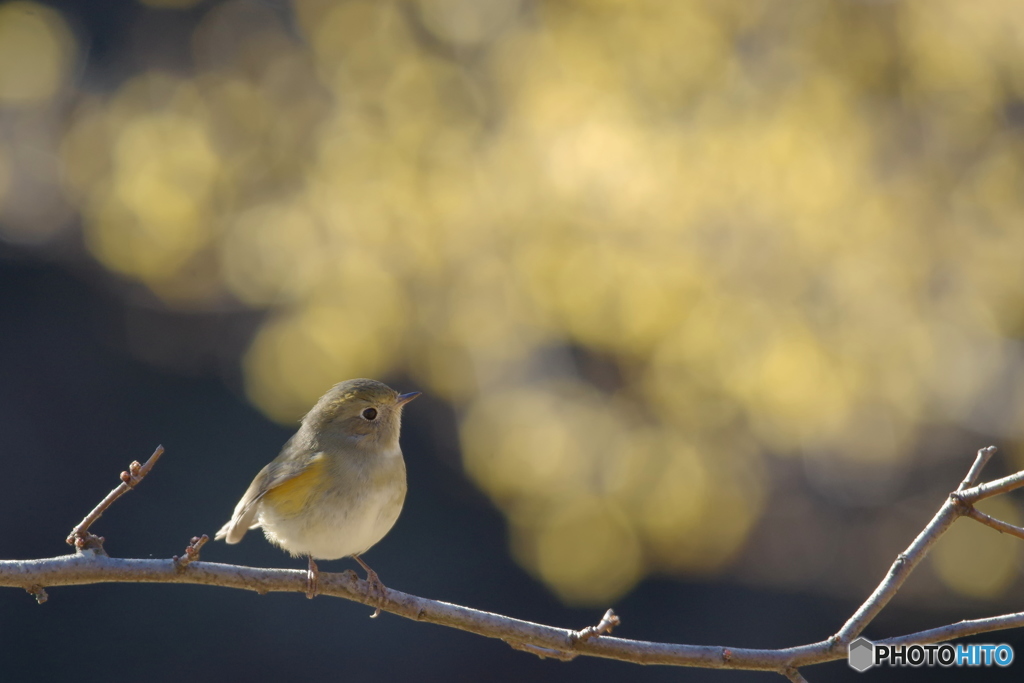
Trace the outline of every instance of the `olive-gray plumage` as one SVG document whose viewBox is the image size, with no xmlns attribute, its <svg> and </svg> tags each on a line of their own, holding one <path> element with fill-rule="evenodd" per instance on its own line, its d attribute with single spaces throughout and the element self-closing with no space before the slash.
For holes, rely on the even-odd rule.
<svg viewBox="0 0 1024 683">
<path fill-rule="evenodd" d="M 257 475 L 237 505 L 231 519 L 215 536 L 237 544 L 249 528 L 262 527 L 267 538 L 292 554 L 327 560 L 360 555 L 376 543 L 389 531 L 399 516 L 406 493 L 406 471 L 398 440 L 403 405 L 417 396 L 417 392 L 401 395 L 382 383 L 367 378 L 344 381 L 327 392 L 302 420 L 300 428 L 285 445 L 280 454 Z"/>
</svg>

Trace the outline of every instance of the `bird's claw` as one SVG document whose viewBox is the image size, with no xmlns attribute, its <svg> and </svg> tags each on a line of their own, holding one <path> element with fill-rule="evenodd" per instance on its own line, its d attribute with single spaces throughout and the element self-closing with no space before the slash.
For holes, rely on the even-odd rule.
<svg viewBox="0 0 1024 683">
<path fill-rule="evenodd" d="M 352 556 L 362 568 L 366 571 L 367 577 L 366 581 L 369 585 L 370 593 L 377 603 L 375 611 L 370 618 L 375 618 L 379 616 L 381 612 L 381 606 L 384 602 L 386 598 L 386 589 L 376 572 L 367 565 L 358 555 Z"/>
<path fill-rule="evenodd" d="M 308 560 L 307 579 L 306 596 L 308 599 L 312 599 L 318 594 L 319 572 L 318 568 L 311 556 Z"/>
<path fill-rule="evenodd" d="M 381 612 L 380 604 L 384 602 L 386 595 L 386 588 L 380 580 L 378 574 L 371 569 L 367 571 L 367 582 L 369 585 L 371 596 L 372 594 L 378 604 L 371 618 L 375 618 L 379 616 Z"/>
</svg>

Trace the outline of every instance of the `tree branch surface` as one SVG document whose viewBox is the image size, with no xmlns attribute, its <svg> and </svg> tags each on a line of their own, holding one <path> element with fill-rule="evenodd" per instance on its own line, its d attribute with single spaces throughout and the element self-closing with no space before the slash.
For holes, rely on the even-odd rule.
<svg viewBox="0 0 1024 683">
<path fill-rule="evenodd" d="M 982 469 L 997 450 L 991 446 L 980 450 L 964 481 L 952 492 L 926 527 L 897 558 L 880 584 L 836 634 L 820 642 L 782 649 L 757 649 L 641 641 L 610 636 L 612 629 L 621 624 L 619 616 L 609 609 L 598 624 L 575 630 L 546 625 L 407 594 L 387 587 L 383 599 L 352 571 L 319 574 L 319 594 L 358 602 L 413 620 L 442 625 L 505 641 L 513 648 L 541 657 L 567 661 L 583 655 L 636 663 L 705 668 L 772 671 L 792 681 L 807 682 L 799 668 L 846 658 L 848 646 L 890 601 L 942 534 L 962 515 L 1004 532 L 1024 538 L 1022 529 L 975 510 L 973 503 L 1024 486 L 1024 471 L 989 483 L 976 485 Z M 136 486 L 152 468 L 164 450 L 159 446 L 144 466 L 133 462 L 117 487 L 74 528 L 66 541 L 77 549 L 74 554 L 46 559 L 0 561 L 0 586 L 23 588 L 43 604 L 47 599 L 46 587 L 118 582 L 200 584 L 254 591 L 262 595 L 271 592 L 307 592 L 306 570 L 259 568 L 199 561 L 200 548 L 209 540 L 204 534 L 191 540 L 183 556 L 166 559 L 125 559 L 108 557 L 102 547 L 103 539 L 89 533 L 89 528 L 116 499 Z M 961 622 L 876 642 L 889 645 L 937 643 L 976 634 L 1024 626 L 1024 612 Z"/>
</svg>

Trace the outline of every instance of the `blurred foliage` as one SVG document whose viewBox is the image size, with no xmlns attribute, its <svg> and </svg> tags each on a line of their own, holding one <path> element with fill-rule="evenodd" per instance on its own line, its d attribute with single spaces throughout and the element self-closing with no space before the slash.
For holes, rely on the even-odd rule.
<svg viewBox="0 0 1024 683">
<path fill-rule="evenodd" d="M 107 91 L 74 81 L 76 38 L 57 12 L 27 1 L 0 5 L 0 104 L 8 120 L 0 147 L 0 235 L 13 242 L 44 243 L 80 223 L 86 247 L 105 268 L 143 283 L 170 307 L 188 310 L 239 304 L 270 312 L 243 361 L 250 399 L 272 418 L 291 423 L 332 383 L 352 376 L 409 376 L 459 409 L 465 470 L 508 516 L 515 557 L 568 602 L 606 604 L 650 572 L 714 573 L 736 558 L 769 499 L 766 455 L 804 460 L 818 482 L 842 481 L 841 493 L 853 505 L 877 500 L 880 477 L 897 476 L 925 427 L 946 422 L 1018 437 L 1024 395 L 978 415 L 980 396 L 1022 369 L 1024 210 L 1024 14 L 1014 2 L 833 2 L 540 0 L 295 1 L 287 17 L 262 3 L 237 0 L 210 6 L 192 35 L 191 65 L 180 71 L 145 69 Z M 1004 589 L 1017 546 L 950 537 L 935 566 L 942 581 L 967 595 L 994 596 Z M 983 554 L 994 578 L 982 587 L 954 557 Z M 188 1 L 145 0 L 154 7 L 188 7 Z"/>
</svg>

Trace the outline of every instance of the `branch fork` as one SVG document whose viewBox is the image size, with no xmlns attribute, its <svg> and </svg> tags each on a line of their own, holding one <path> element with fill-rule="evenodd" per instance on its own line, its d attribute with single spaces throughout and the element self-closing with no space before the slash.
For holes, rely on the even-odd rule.
<svg viewBox="0 0 1024 683">
<path fill-rule="evenodd" d="M 975 484 L 983 468 L 996 452 L 996 446 L 989 446 L 978 451 L 974 462 L 963 482 L 949 496 L 938 512 L 925 528 L 905 551 L 899 554 L 885 578 L 870 597 L 833 637 L 835 642 L 843 646 L 842 651 L 856 638 L 888 603 L 941 535 L 961 516 L 967 516 L 999 530 L 1024 537 L 1024 530 L 1018 528 L 977 511 L 972 505 L 980 500 L 1011 491 L 1024 485 L 1024 471 L 994 481 L 979 485 Z"/>
</svg>

